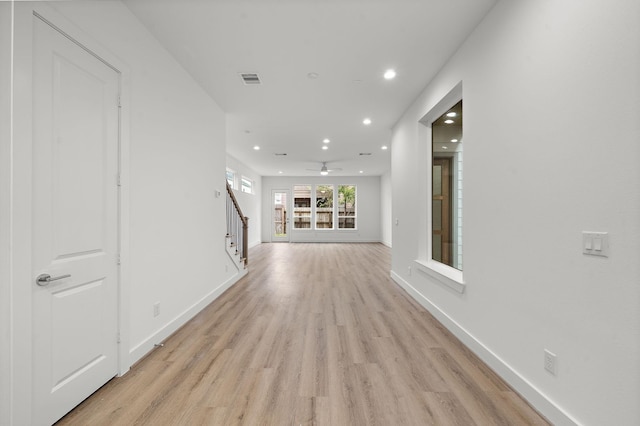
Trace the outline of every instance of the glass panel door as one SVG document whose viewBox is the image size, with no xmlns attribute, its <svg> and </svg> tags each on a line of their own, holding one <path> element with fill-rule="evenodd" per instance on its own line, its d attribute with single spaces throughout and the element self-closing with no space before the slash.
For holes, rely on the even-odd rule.
<svg viewBox="0 0 640 426">
<path fill-rule="evenodd" d="M 290 198 L 290 192 L 287 190 L 272 190 L 272 242 L 289 242 L 289 225 L 288 202 Z"/>
</svg>

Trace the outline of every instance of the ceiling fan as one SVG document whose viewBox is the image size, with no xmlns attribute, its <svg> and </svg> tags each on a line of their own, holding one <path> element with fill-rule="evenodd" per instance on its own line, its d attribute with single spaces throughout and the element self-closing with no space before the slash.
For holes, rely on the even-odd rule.
<svg viewBox="0 0 640 426">
<path fill-rule="evenodd" d="M 308 169 L 306 170 L 313 171 L 319 171 L 321 175 L 326 176 L 324 175 L 328 175 L 329 172 L 337 171 L 341 171 L 343 169 L 339 168 L 336 168 L 328 169 L 326 164 L 328 163 L 326 162 L 322 162 L 322 166 L 319 170 L 317 169 Z"/>
</svg>

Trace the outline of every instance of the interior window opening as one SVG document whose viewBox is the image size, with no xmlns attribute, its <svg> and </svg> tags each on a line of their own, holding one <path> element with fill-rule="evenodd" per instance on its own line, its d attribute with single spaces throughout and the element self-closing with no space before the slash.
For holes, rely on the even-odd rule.
<svg viewBox="0 0 640 426">
<path fill-rule="evenodd" d="M 432 259 L 452 267 L 461 271 L 463 263 L 462 252 L 462 183 L 463 161 L 463 116 L 462 99 L 432 123 L 432 163 L 432 194 L 431 247 Z"/>
</svg>

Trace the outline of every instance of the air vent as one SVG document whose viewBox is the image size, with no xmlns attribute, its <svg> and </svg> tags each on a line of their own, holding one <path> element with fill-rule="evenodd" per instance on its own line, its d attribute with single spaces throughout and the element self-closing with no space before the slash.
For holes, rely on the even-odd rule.
<svg viewBox="0 0 640 426">
<path fill-rule="evenodd" d="M 287 153 L 275 153 L 275 156 L 287 156 Z"/>
<path fill-rule="evenodd" d="M 261 83 L 260 79 L 257 73 L 240 73 L 240 75 L 245 85 L 260 85 Z"/>
<path fill-rule="evenodd" d="M 358 154 L 361 156 L 369 156 L 372 154 L 370 153 L 365 153 L 363 152 Z"/>
</svg>

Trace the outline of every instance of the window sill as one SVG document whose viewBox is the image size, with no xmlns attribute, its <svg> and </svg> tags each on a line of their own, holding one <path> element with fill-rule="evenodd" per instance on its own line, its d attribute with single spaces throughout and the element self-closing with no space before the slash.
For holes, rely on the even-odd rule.
<svg viewBox="0 0 640 426">
<path fill-rule="evenodd" d="M 465 284 L 463 280 L 463 275 L 462 271 L 456 269 L 432 260 L 414 260 L 415 263 L 420 271 L 435 279 L 441 283 L 449 287 L 462 294 L 465 289 Z"/>
</svg>

